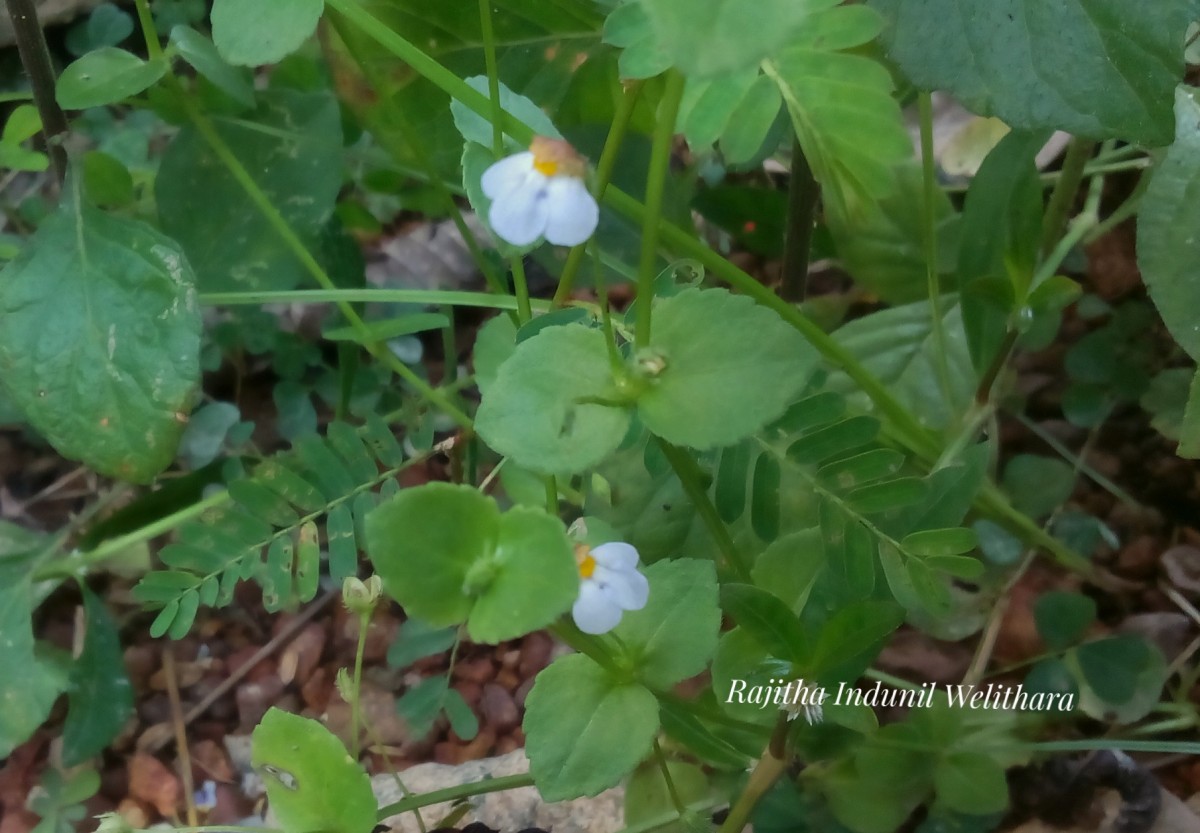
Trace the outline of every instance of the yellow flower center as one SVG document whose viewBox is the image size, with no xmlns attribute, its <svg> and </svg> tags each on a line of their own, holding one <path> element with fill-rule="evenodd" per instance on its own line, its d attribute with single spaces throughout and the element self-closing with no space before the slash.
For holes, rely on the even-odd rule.
<svg viewBox="0 0 1200 833">
<path fill-rule="evenodd" d="M 588 579 L 592 577 L 596 568 L 597 564 L 596 560 L 590 555 L 590 548 L 582 544 L 577 544 L 575 548 L 575 555 L 580 576 L 583 579 Z"/>
<path fill-rule="evenodd" d="M 549 159 L 544 159 L 535 157 L 533 164 L 534 169 L 546 176 L 551 177 L 557 174 L 559 165 L 557 161 Z"/>
<path fill-rule="evenodd" d="M 533 168 L 547 177 L 562 176 L 583 177 L 585 170 L 584 161 L 567 142 L 537 135 L 532 142 L 529 149 L 534 155 Z"/>
</svg>

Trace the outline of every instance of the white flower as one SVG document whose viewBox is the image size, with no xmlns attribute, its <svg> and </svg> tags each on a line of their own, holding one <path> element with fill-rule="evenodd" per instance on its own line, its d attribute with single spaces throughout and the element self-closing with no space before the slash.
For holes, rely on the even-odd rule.
<svg viewBox="0 0 1200 833">
<path fill-rule="evenodd" d="M 500 238 L 515 246 L 527 246 L 542 237 L 554 245 L 575 246 L 589 239 L 597 227 L 599 216 L 598 205 L 583 182 L 584 162 L 565 141 L 536 136 L 529 150 L 499 160 L 484 172 L 481 182 L 483 192 L 492 202 L 488 215 L 489 224 Z"/>
<path fill-rule="evenodd" d="M 648 580 L 638 570 L 639 555 L 634 547 L 626 543 L 612 542 L 591 549 L 581 545 L 576 550 L 581 583 L 579 595 L 572 609 L 573 618 L 581 631 L 591 634 L 601 634 L 610 631 L 619 623 L 624 611 L 642 609 L 647 602 L 649 590 Z"/>
</svg>

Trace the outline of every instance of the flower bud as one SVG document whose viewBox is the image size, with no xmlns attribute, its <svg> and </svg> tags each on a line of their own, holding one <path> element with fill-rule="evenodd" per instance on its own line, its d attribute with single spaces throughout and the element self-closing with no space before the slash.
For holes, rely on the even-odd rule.
<svg viewBox="0 0 1200 833">
<path fill-rule="evenodd" d="M 369 615 L 376 604 L 382 593 L 382 581 L 377 575 L 373 575 L 364 581 L 354 577 L 349 577 L 344 580 L 343 587 L 343 602 L 347 609 L 359 615 Z"/>
</svg>

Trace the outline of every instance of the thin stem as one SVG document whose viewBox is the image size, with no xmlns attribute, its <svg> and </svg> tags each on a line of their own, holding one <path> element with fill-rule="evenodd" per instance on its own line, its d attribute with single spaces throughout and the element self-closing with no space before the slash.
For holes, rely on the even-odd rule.
<svg viewBox="0 0 1200 833">
<path fill-rule="evenodd" d="M 397 303 L 431 305 L 443 305 L 516 311 L 520 302 L 515 296 L 477 292 L 429 290 L 375 289 L 338 289 L 325 290 L 304 289 L 284 291 L 200 293 L 197 300 L 204 306 L 257 306 L 265 304 L 286 303 L 314 304 L 319 303 Z M 532 309 L 544 312 L 550 309 L 550 303 L 534 299 L 531 303 Z"/>
<path fill-rule="evenodd" d="M 656 761 L 659 767 L 665 783 L 670 800 L 681 818 L 687 813 L 686 806 L 681 799 L 669 769 L 668 762 L 660 744 L 658 738 L 654 738 L 653 745 Z"/>
<path fill-rule="evenodd" d="M 678 111 L 684 88 L 684 77 L 680 73 L 672 71 L 667 74 L 665 90 L 661 101 L 653 138 L 646 185 L 645 210 L 642 219 L 642 236 L 638 283 L 636 323 L 636 347 L 645 349 L 650 343 L 654 281 L 666 180 L 668 173 Z"/>
<path fill-rule="evenodd" d="M 1140 503 L 1131 495 L 1105 476 L 1086 463 L 1083 455 L 1077 455 L 1039 425 L 1028 418 L 1023 412 L 1013 412 L 1018 421 L 1045 443 L 1078 471 L 1121 502 L 1130 507 L 1141 507 Z"/>
<path fill-rule="evenodd" d="M 526 773 L 481 780 L 408 797 L 379 809 L 377 817 L 380 821 L 419 808 L 463 798 L 525 787 L 534 786 L 533 776 Z"/>
<path fill-rule="evenodd" d="M 517 303 L 518 324 L 528 323 L 532 318 L 532 310 L 529 289 L 523 260 L 519 256 L 512 258 L 510 264 Z"/>
<path fill-rule="evenodd" d="M 1060 175 L 1051 194 L 1046 211 L 1043 226 L 1042 251 L 1044 255 L 1049 255 L 1063 234 L 1069 215 L 1084 177 L 1085 168 L 1095 149 L 1095 141 L 1075 136 L 1071 139 L 1065 155 Z"/>
<path fill-rule="evenodd" d="M 1086 233 L 1081 241 L 1083 245 L 1087 245 L 1102 237 L 1127 220 L 1135 215 L 1152 179 L 1150 175 L 1143 175 L 1128 198 L 1108 216 L 1094 226 Z"/>
<path fill-rule="evenodd" d="M 610 182 L 618 154 L 626 133 L 634 107 L 642 89 L 642 81 L 635 81 L 628 85 L 618 103 L 609 132 L 596 167 L 593 194 L 597 201 L 602 200 Z M 553 307 L 562 307 L 570 296 L 576 276 L 584 258 L 587 243 L 572 247 L 565 264 L 553 300 Z"/>
<path fill-rule="evenodd" d="M 926 271 L 927 293 L 931 318 L 931 331 L 933 336 L 936 372 L 943 399 L 948 408 L 952 408 L 954 400 L 941 304 L 941 292 L 938 279 L 936 218 L 934 209 L 937 190 L 935 163 L 933 147 L 933 127 L 931 93 L 923 90 L 918 97 L 918 102 L 923 179 L 922 216 L 922 242 Z"/>
<path fill-rule="evenodd" d="M 163 59 L 164 54 L 149 5 L 148 0 L 135 0 L 136 9 L 139 22 L 146 45 L 148 56 L 153 60 Z"/>
<path fill-rule="evenodd" d="M 803 301 L 806 293 L 809 257 L 814 226 L 814 214 L 819 195 L 819 187 L 798 139 L 793 139 L 791 171 L 788 194 L 788 208 L 781 296 L 792 303 Z"/>
<path fill-rule="evenodd" d="M 371 609 L 359 614 L 359 630 L 356 648 L 351 707 L 351 749 L 354 760 L 358 761 L 360 754 L 361 710 L 361 683 L 366 641 L 371 617 Z"/>
<path fill-rule="evenodd" d="M 1083 211 L 1070 222 L 1066 232 L 1058 241 L 1039 267 L 1030 285 L 1031 290 L 1053 276 L 1074 247 L 1080 243 L 1085 237 L 1099 222 L 1099 205 L 1103 190 L 1104 176 L 1095 176 L 1091 180 Z"/>
<path fill-rule="evenodd" d="M 749 563 L 735 544 L 729 531 L 721 519 L 702 484 L 702 475 L 696 463 L 689 454 L 656 436 L 660 448 L 679 479 L 685 491 L 720 550 L 728 567 L 743 581 L 752 582 Z"/>
<path fill-rule="evenodd" d="M 492 115 L 491 121 L 493 130 L 493 154 L 498 159 L 504 155 L 503 124 L 503 109 L 500 96 L 500 87 L 491 4 L 491 0 L 479 0 L 479 10 L 485 61 Z"/>
<path fill-rule="evenodd" d="M 56 100 L 56 81 L 48 47 L 38 17 L 34 0 L 6 0 L 6 5 L 10 16 L 21 61 L 30 79 L 34 101 L 42 123 L 42 131 L 53 172 L 60 187 L 65 180 L 68 164 L 67 155 L 59 139 L 68 132 L 69 127 L 65 114 Z"/>
<path fill-rule="evenodd" d="M 786 762 L 774 756 L 768 749 L 759 760 L 749 778 L 745 787 L 718 830 L 718 833 L 737 833 L 746 826 L 756 806 L 786 770 Z"/>
</svg>

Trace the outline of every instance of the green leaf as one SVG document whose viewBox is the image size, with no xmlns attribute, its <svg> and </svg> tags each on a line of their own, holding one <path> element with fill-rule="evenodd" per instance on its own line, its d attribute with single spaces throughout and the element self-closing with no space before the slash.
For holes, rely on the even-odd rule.
<svg viewBox="0 0 1200 833">
<path fill-rule="evenodd" d="M 182 244 L 205 292 L 291 289 L 308 274 L 231 173 L 193 126 L 182 129 L 165 151 L 154 186 L 162 229 Z M 330 218 L 342 180 L 342 130 L 337 100 L 327 93 L 303 93 L 283 89 L 262 95 L 259 109 L 247 117 L 250 121 L 219 120 L 214 128 L 301 240 L 312 246 Z"/>
<path fill-rule="evenodd" d="M 20 669 L 20 673 L 0 674 L 0 701 L 5 705 L 0 711 L 0 757 L 6 757 L 30 736 L 47 717 L 56 699 L 67 685 L 66 676 L 60 668 L 36 655 L 31 621 L 32 613 L 31 595 L 28 580 L 0 585 L 0 664 L 0 668 Z"/>
<path fill-rule="evenodd" d="M 441 711 L 449 690 L 447 677 L 439 674 L 422 680 L 407 690 L 398 700 L 396 704 L 397 713 L 416 737 L 423 738 L 428 735 Z"/>
<path fill-rule="evenodd" d="M 578 576 L 570 543 L 560 521 L 540 511 L 517 507 L 501 516 L 494 500 L 469 487 L 433 482 L 422 487 L 406 489 L 368 514 L 366 525 L 367 548 L 373 564 L 387 591 L 413 615 L 435 626 L 448 626 L 467 621 L 472 640 L 492 643 L 510 639 L 548 625 L 571 606 L 578 592 Z"/>
<path fill-rule="evenodd" d="M 974 531 L 964 528 L 950 528 L 948 529 L 927 530 L 910 534 L 903 539 L 901 546 L 904 551 L 919 556 L 928 557 L 954 556 L 970 552 L 979 544 Z"/>
<path fill-rule="evenodd" d="M 1021 454 L 1012 458 L 1005 467 L 1002 484 L 1012 500 L 1014 507 L 1035 518 L 1045 517 L 1065 502 L 1074 490 L 1075 472 L 1070 465 L 1059 459 L 1026 454 Z"/>
<path fill-rule="evenodd" d="M 810 528 L 788 534 L 771 543 L 758 557 L 752 570 L 752 576 L 756 584 L 782 600 L 793 610 L 799 610 L 826 562 L 819 528 Z"/>
<path fill-rule="evenodd" d="M 132 17 L 127 13 L 111 3 L 105 2 L 97 6 L 85 21 L 76 22 L 67 33 L 66 46 L 71 53 L 78 56 L 97 48 L 117 45 L 131 35 L 135 29 Z"/>
<path fill-rule="evenodd" d="M 614 632 L 630 652 L 637 665 L 638 677 L 648 686 L 664 689 L 703 670 L 715 651 L 720 623 L 720 615 L 715 567 L 711 562 L 691 559 L 657 561 L 643 570 L 650 586 L 648 603 L 640 610 L 626 612 Z"/>
<path fill-rule="evenodd" d="M 134 199 L 134 182 L 128 168 L 116 158 L 100 151 L 89 151 L 84 155 L 82 168 L 85 191 L 89 198 L 98 205 L 108 207 L 122 207 L 131 204 Z"/>
<path fill-rule="evenodd" d="M 1024 304 L 1037 262 L 1042 222 L 1042 186 L 1034 159 L 1046 140 L 1044 133 L 1011 132 L 990 152 L 970 185 L 964 207 L 961 234 L 971 244 L 960 247 L 958 264 L 958 276 L 964 326 L 974 366 L 981 374 L 991 365 L 1002 345 L 1015 307 Z M 980 282 L 998 280 L 1009 288 L 1006 293 L 1007 307 L 980 287 Z"/>
<path fill-rule="evenodd" d="M 64 69 L 58 80 L 56 95 L 59 104 L 65 109 L 83 109 L 116 103 L 142 92 L 153 85 L 165 74 L 167 67 L 165 60 L 158 59 L 147 62 L 127 51 L 113 47 L 106 47 L 87 54 Z"/>
<path fill-rule="evenodd" d="M 764 541 L 773 541 L 778 537 L 780 529 L 780 490 L 781 470 L 778 457 L 772 451 L 762 451 L 756 463 L 753 475 L 753 490 L 751 504 L 751 525 L 758 538 Z"/>
<path fill-rule="evenodd" d="M 181 25 L 173 28 L 170 34 L 170 43 L 184 60 L 215 86 L 235 101 L 246 107 L 253 107 L 255 103 L 254 89 L 251 80 L 245 71 L 233 67 L 223 58 L 213 42 L 190 27 Z"/>
<path fill-rule="evenodd" d="M 813 432 L 797 440 L 789 446 L 786 453 L 788 458 L 794 462 L 803 465 L 818 464 L 832 457 L 846 453 L 870 443 L 879 434 L 880 424 L 875 418 L 864 416 L 855 416 Z"/>
<path fill-rule="evenodd" d="M 1063 591 L 1050 591 L 1039 596 L 1035 602 L 1034 614 L 1038 632 L 1047 647 L 1054 651 L 1061 650 L 1080 640 L 1095 618 L 1097 610 L 1095 600 L 1078 593 Z"/>
<path fill-rule="evenodd" d="M 403 669 L 419 659 L 437 654 L 450 649 L 457 639 L 457 628 L 435 628 L 418 619 L 410 618 L 401 625 L 395 639 L 388 648 L 387 659 L 389 667 Z"/>
<path fill-rule="evenodd" d="M 770 77 L 761 74 L 755 80 L 738 106 L 732 113 L 719 141 L 719 146 L 727 162 L 734 165 L 745 164 L 764 151 L 763 146 L 768 139 L 779 115 L 783 99 L 778 87 Z"/>
<path fill-rule="evenodd" d="M 799 143 L 817 181 L 822 185 L 824 198 L 831 211 L 851 217 L 893 189 L 894 167 L 912 157 L 912 143 L 904 127 L 898 104 L 892 95 L 892 77 L 878 61 L 850 51 L 875 39 L 883 24 L 878 14 L 862 6 L 853 5 L 815 10 L 807 16 L 801 29 L 767 63 L 767 73 L 776 79 L 790 113 Z M 757 22 L 757 15 L 744 15 L 744 20 Z"/>
<path fill-rule="evenodd" d="M 481 395 L 485 396 L 497 377 L 502 366 L 515 351 L 516 345 L 517 328 L 511 317 L 505 314 L 499 314 L 488 320 L 479 330 L 476 338 L 473 355 L 476 383 L 479 388 Z"/>
<path fill-rule="evenodd" d="M 458 690 L 452 688 L 447 691 L 443 708 L 453 731 L 462 740 L 469 741 L 475 738 L 479 730 L 479 721 L 473 710 L 467 704 Z"/>
<path fill-rule="evenodd" d="M 779 49 L 795 41 L 798 31 L 812 13 L 834 4 L 837 0 L 762 0 L 755 5 L 753 14 L 748 14 L 741 0 L 640 0 L 657 42 L 671 62 L 686 74 L 712 76 L 754 66 Z"/>
<path fill-rule="evenodd" d="M 723 610 L 730 615 L 740 627 L 773 656 L 795 662 L 800 662 L 807 656 L 809 649 L 808 640 L 798 618 L 788 606 L 775 595 L 752 585 L 724 584 L 720 590 L 720 603 Z"/>
<path fill-rule="evenodd" d="M 1180 346 L 1195 360 L 1200 358 L 1200 334 L 1195 327 L 1194 311 L 1200 303 L 1200 286 L 1195 279 L 1195 264 L 1200 261 L 1200 239 L 1189 231 L 1200 221 L 1200 205 L 1195 196 L 1200 186 L 1200 133 L 1195 128 L 1200 116 L 1200 107 L 1193 88 L 1180 86 L 1175 97 L 1176 140 L 1153 173 L 1139 212 L 1137 245 L 1138 263 L 1151 297 L 1158 309 L 1167 328 Z"/>
<path fill-rule="evenodd" d="M 1119 705 L 1129 701 L 1137 689 L 1137 675 L 1146 663 L 1151 650 L 1143 638 L 1130 635 L 1124 635 L 1099 640 L 1082 645 L 1074 651 L 1086 684 L 1102 700 L 1110 704 Z"/>
<path fill-rule="evenodd" d="M 83 762 L 102 751 L 123 727 L 133 708 L 132 688 L 126 671 L 117 626 L 102 601 L 85 586 L 81 585 L 86 621 L 86 634 L 82 652 L 71 668 L 69 691 L 70 708 L 63 730 L 63 765 L 71 767 Z"/>
<path fill-rule="evenodd" d="M 659 726 L 658 705 L 654 695 L 641 684 L 616 681 L 591 659 L 581 654 L 571 654 L 558 659 L 539 674 L 527 698 L 524 725 L 530 769 L 540 793 L 547 802 L 595 795 L 619 782 L 648 754 Z"/>
<path fill-rule="evenodd" d="M 809 673 L 816 676 L 871 649 L 878 647 L 904 622 L 904 610 L 894 602 L 860 601 L 843 607 L 824 624 L 817 639 L 811 660 Z"/>
<path fill-rule="evenodd" d="M 1004 768 L 987 754 L 981 752 L 959 751 L 950 754 L 939 760 L 934 770 L 934 784 L 939 802 L 956 811 L 980 815 L 1003 811 L 1008 807 L 1008 790 Z"/>
<path fill-rule="evenodd" d="M 615 396 L 615 384 L 603 332 L 577 324 L 549 328 L 518 345 L 513 355 L 502 364 L 495 382 L 488 387 L 475 420 L 478 433 L 493 449 L 522 466 L 543 473 L 574 473 L 596 465 L 617 447 L 628 430 L 630 415 L 628 409 L 617 405 L 599 404 L 595 400 L 612 400 Z"/>
<path fill-rule="evenodd" d="M 878 483 L 868 484 L 852 491 L 845 498 L 855 512 L 865 515 L 888 512 L 918 503 L 927 495 L 926 481 L 916 477 L 902 477 Z"/>
<path fill-rule="evenodd" d="M 1184 70 L 1181 45 L 1190 19 L 1189 0 L 1164 0 L 1132 16 L 1125 0 L 1066 0 L 1049 4 L 1040 0 L 926 0 L 917 4 L 900 0 L 869 0 L 888 20 L 885 43 L 890 55 L 918 88 L 947 90 L 977 114 L 997 116 L 1015 129 L 1056 129 L 1095 139 L 1119 138 L 1153 146 L 1170 143 L 1170 97 Z"/>
<path fill-rule="evenodd" d="M 257 66 L 276 63 L 301 47 L 313 34 L 324 9 L 324 0 L 257 0 L 253 3 L 242 0 L 214 0 L 211 16 L 213 39 L 222 57 L 232 65 Z"/>
<path fill-rule="evenodd" d="M 376 804 L 369 777 L 349 755 L 340 740 L 319 723 L 272 707 L 252 733 L 252 764 L 263 775 L 270 805 L 282 828 L 290 833 L 370 833 L 376 822 Z"/>
<path fill-rule="evenodd" d="M 1180 439 L 1178 450 L 1179 456 L 1189 459 L 1195 459 L 1200 458 L 1200 371 L 1192 377 L 1182 419 L 1179 429 Z"/>
<path fill-rule="evenodd" d="M 642 2 L 627 2 L 615 7 L 604 22 L 604 42 L 622 49 L 618 65 L 620 77 L 624 79 L 645 79 L 658 75 L 670 68 L 672 58 L 656 37 L 654 27 Z"/>
<path fill-rule="evenodd" d="M 499 88 L 501 108 L 532 128 L 536 135 L 559 139 L 563 138 L 546 113 L 527 97 L 514 92 L 502 81 Z M 455 125 L 465 141 L 490 149 L 493 145 L 493 127 L 489 119 L 483 117 L 454 98 L 450 106 Z M 488 76 L 472 76 L 463 80 L 473 89 L 486 96 L 490 95 Z M 525 150 L 524 146 L 505 134 L 507 147 L 514 150 Z"/>
<path fill-rule="evenodd" d="M 189 265 L 175 243 L 139 221 L 108 215 L 82 203 L 76 186 L 40 228 L 22 254 L 0 273 L 0 382 L 30 422 L 63 456 L 81 461 L 104 474 L 134 482 L 147 482 L 172 463 L 199 380 L 200 319 Z"/>
<path fill-rule="evenodd" d="M 829 231 L 844 267 L 860 285 L 892 304 L 912 303 L 927 297 L 927 266 L 923 240 L 924 228 L 923 211 L 913 209 L 925 200 L 922 166 L 910 160 L 893 168 L 894 186 L 887 194 L 872 202 L 862 204 L 853 216 L 831 211 L 826 217 Z M 934 191 L 934 218 L 938 244 L 936 255 L 937 274 L 944 279 L 954 270 L 958 237 L 958 216 L 946 192 L 939 188 Z"/>
<path fill-rule="evenodd" d="M 711 78 L 691 77 L 687 80 L 678 115 L 678 123 L 690 146 L 696 149 L 708 147 L 715 143 L 727 129 L 734 113 L 744 100 L 756 80 L 760 77 L 757 67 L 746 70 L 721 75 Z"/>
<path fill-rule="evenodd" d="M 655 304 L 649 353 L 665 365 L 638 399 L 639 416 L 651 431 L 672 443 L 703 449 L 729 445 L 747 437 L 781 415 L 802 388 L 816 364 L 816 354 L 799 333 L 784 323 L 775 313 L 755 304 L 751 299 L 718 289 L 705 290 L 689 289 Z M 754 339 L 746 339 L 745 333 L 755 333 Z"/>
</svg>

